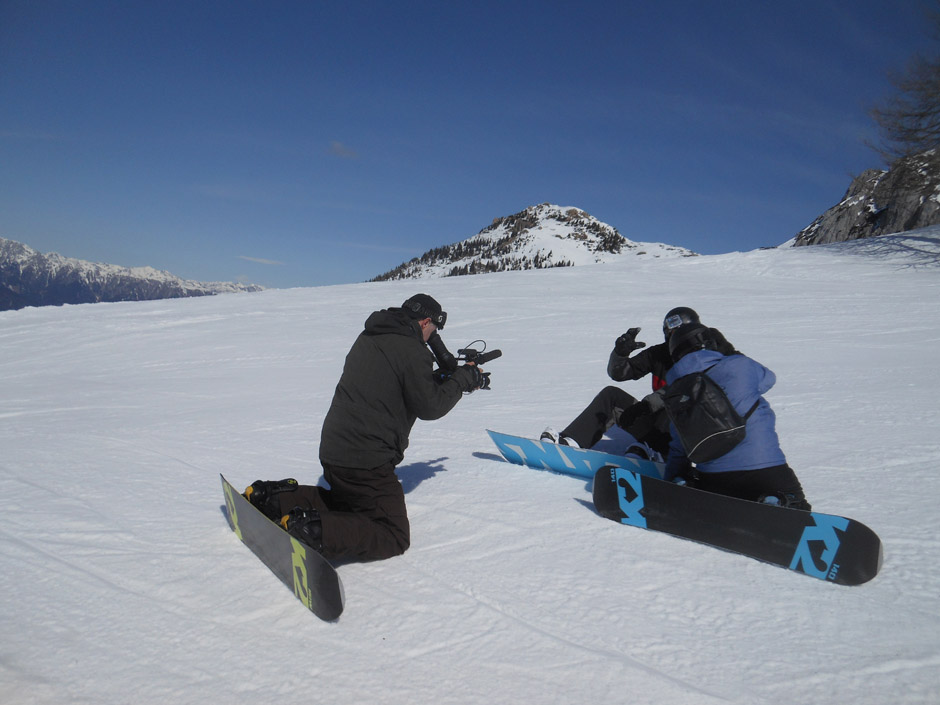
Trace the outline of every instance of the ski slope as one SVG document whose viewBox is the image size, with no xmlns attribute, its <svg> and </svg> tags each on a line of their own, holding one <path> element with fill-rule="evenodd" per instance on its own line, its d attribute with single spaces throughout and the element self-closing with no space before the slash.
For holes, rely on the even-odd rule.
<svg viewBox="0 0 940 705">
<path fill-rule="evenodd" d="M 609 703 L 652 704 L 935 703 L 940 695 L 940 540 L 936 535 L 940 488 L 940 357 L 940 234 L 936 230 L 835 246 L 616 263 L 416 282 L 376 283 L 140 303 L 87 305 L 0 313 L 0 681 L 0 701 L 11 704 L 236 703 Z M 607 383 L 606 360 L 614 339 L 630 326 L 642 326 L 641 341 L 659 342 L 663 312 L 689 304 L 741 350 L 776 371 L 779 383 L 769 393 L 784 450 L 816 509 L 856 517 L 880 533 L 886 553 L 882 573 L 864 587 L 840 587 L 676 538 L 615 524 L 596 515 L 584 481 L 503 463 L 483 429 L 535 435 L 546 425 L 563 426 Z M 319 430 L 347 351 L 371 310 L 397 305 L 417 290 L 435 295 L 449 313 L 444 339 L 452 351 L 481 337 L 505 354 L 489 365 L 493 389 L 468 395 L 444 420 L 417 423 L 399 475 L 407 494 L 414 543 L 406 555 L 383 562 L 342 565 L 347 610 L 336 624 L 320 622 L 238 541 L 225 520 L 218 474 L 243 486 L 262 477 L 317 482 Z M 647 392 L 649 379 L 622 385 L 637 397 Z"/>
</svg>

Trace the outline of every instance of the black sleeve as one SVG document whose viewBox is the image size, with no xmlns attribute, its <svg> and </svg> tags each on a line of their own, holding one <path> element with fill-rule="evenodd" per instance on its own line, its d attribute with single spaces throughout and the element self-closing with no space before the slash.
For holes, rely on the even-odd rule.
<svg viewBox="0 0 940 705">
<path fill-rule="evenodd" d="M 609 376 L 615 381 L 622 381 L 639 379 L 656 370 L 655 360 L 662 345 L 656 345 L 651 347 L 643 349 L 632 357 L 618 355 L 614 349 L 611 353 L 609 359 L 607 371 Z"/>
<path fill-rule="evenodd" d="M 407 409 L 422 420 L 436 420 L 448 413 L 462 397 L 463 388 L 467 384 L 461 377 L 460 382 L 453 377 L 438 383 L 432 374 L 433 356 L 425 349 L 416 354 L 403 357 L 402 388 Z"/>
</svg>

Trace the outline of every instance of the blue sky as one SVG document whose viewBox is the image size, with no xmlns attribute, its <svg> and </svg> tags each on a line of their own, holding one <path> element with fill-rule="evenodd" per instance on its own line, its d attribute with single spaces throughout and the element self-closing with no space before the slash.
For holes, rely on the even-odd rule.
<svg viewBox="0 0 940 705">
<path fill-rule="evenodd" d="M 428 249 L 469 237 L 497 218 L 545 201 L 584 209 L 633 240 L 667 242 L 709 254 L 780 244 L 840 200 L 853 174 L 883 164 L 865 142 L 878 137 L 867 110 L 892 92 L 888 72 L 903 70 L 915 52 L 934 49 L 923 1 L 693 2 L 410 2 L 0 0 L 0 235 L 46 252 L 128 266 L 152 266 L 197 280 L 244 280 L 278 288 L 364 281 Z"/>
</svg>

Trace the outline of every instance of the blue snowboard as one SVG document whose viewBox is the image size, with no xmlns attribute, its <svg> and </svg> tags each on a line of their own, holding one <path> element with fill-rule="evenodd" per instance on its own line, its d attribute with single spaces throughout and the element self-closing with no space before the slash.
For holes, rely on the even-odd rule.
<svg viewBox="0 0 940 705">
<path fill-rule="evenodd" d="M 663 476 L 664 467 L 662 464 L 629 456 L 607 453 L 595 450 L 578 448 L 486 430 L 505 459 L 512 463 L 538 469 L 546 469 L 592 481 L 597 471 L 603 467 L 613 465 L 627 468 L 640 474 L 659 479 Z"/>
<path fill-rule="evenodd" d="M 842 585 L 858 585 L 875 578 L 882 564 L 883 550 L 879 537 L 867 526 L 847 517 L 782 508 L 702 491 L 662 481 L 663 465 L 633 457 L 571 447 L 488 431 L 504 458 L 510 462 L 538 469 L 547 469 L 593 481 L 592 491 L 595 507 L 600 515 L 619 523 L 661 532 L 702 543 Z"/>
<path fill-rule="evenodd" d="M 860 585 L 876 577 L 882 565 L 883 551 L 879 537 L 866 525 L 847 517 L 780 507 L 703 491 L 640 475 L 620 466 L 612 465 L 597 471 L 592 491 L 595 507 L 600 514 L 618 523 L 666 533 L 750 557 L 823 580 L 843 585 Z"/>
</svg>

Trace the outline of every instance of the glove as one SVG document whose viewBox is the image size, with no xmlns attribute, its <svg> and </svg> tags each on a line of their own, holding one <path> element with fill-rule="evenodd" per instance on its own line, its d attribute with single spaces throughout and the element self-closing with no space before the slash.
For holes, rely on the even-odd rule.
<svg viewBox="0 0 940 705">
<path fill-rule="evenodd" d="M 649 406 L 644 400 L 637 402 L 621 412 L 616 424 L 625 430 L 629 430 L 634 423 L 640 418 L 651 413 Z"/>
<path fill-rule="evenodd" d="M 640 327 L 630 329 L 616 340 L 614 348 L 616 354 L 622 357 L 626 357 L 635 350 L 645 347 L 646 343 L 636 341 L 636 335 L 641 331 Z"/>
<path fill-rule="evenodd" d="M 457 381 L 463 392 L 470 393 L 478 389 L 489 387 L 489 373 L 484 373 L 477 365 L 464 364 L 457 368 L 451 376 L 451 378 Z"/>
<path fill-rule="evenodd" d="M 645 397 L 641 400 L 647 404 L 651 413 L 655 413 L 664 408 L 665 404 L 661 390 L 650 394 Z"/>
</svg>

